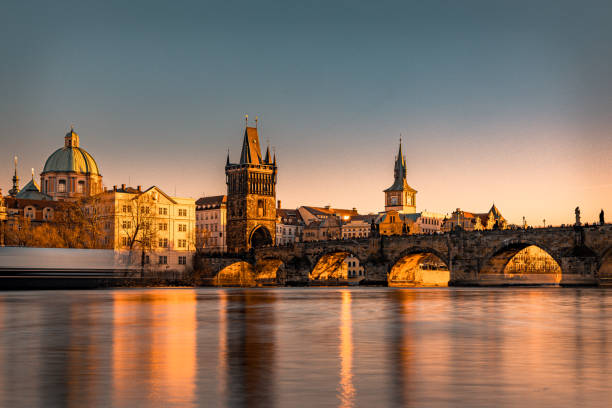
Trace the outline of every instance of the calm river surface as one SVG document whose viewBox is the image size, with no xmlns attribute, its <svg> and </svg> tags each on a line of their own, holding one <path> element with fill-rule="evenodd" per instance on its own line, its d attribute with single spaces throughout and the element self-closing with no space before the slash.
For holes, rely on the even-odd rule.
<svg viewBox="0 0 612 408">
<path fill-rule="evenodd" d="M 261 407 L 609 407 L 612 402 L 612 290 L 532 288 L 512 289 L 403 289 L 380 288 L 328 289 L 120 289 L 116 290 L 0 292 L 0 407 L 68 406 Z"/>
</svg>

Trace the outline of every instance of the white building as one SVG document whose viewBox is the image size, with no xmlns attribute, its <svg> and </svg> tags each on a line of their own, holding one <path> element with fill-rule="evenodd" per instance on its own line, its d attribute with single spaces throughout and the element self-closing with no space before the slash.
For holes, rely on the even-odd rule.
<svg viewBox="0 0 612 408">
<path fill-rule="evenodd" d="M 347 280 L 350 282 L 358 282 L 365 279 L 365 272 L 364 267 L 360 264 L 359 259 L 352 255 L 345 258 L 344 263 L 346 265 L 347 275 Z"/>
<path fill-rule="evenodd" d="M 216 196 L 202 197 L 196 201 L 196 244 L 198 249 L 209 252 L 227 252 L 226 236 L 227 216 L 227 196 L 223 195 Z"/>
<path fill-rule="evenodd" d="M 424 211 L 418 214 L 417 213 L 418 217 L 415 221 L 418 227 L 419 233 L 432 234 L 441 232 L 444 221 L 445 215 L 438 213 Z"/>
<path fill-rule="evenodd" d="M 98 195 L 92 203 L 90 210 L 95 209 L 101 217 L 104 236 L 104 246 L 112 248 L 119 252 L 128 254 L 132 263 L 143 264 L 149 270 L 172 270 L 183 271 L 192 268 L 195 249 L 195 200 L 187 198 L 171 197 L 155 186 L 143 191 L 140 187 L 133 188 L 123 185 L 119 188 L 115 187 Z"/>
<path fill-rule="evenodd" d="M 367 216 L 358 215 L 352 217 L 348 220 L 343 222 L 341 229 L 342 239 L 346 239 L 367 238 L 369 237 L 372 229 L 371 222 L 376 216 L 376 215 Z"/>
<path fill-rule="evenodd" d="M 277 209 L 276 236 L 276 245 L 289 245 L 301 241 L 304 224 L 298 210 L 286 209 L 280 209 L 280 200 L 279 199 Z"/>
</svg>

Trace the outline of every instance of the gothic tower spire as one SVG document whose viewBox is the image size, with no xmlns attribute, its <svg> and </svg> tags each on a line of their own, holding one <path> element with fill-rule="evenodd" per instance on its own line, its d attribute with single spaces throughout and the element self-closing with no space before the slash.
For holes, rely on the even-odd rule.
<svg viewBox="0 0 612 408">
<path fill-rule="evenodd" d="M 19 187 L 19 178 L 17 174 L 17 170 L 18 158 L 16 155 L 14 158 L 14 175 L 12 179 L 13 183 L 12 189 L 10 191 L 9 189 L 9 194 L 11 197 L 15 197 L 20 190 Z"/>
<path fill-rule="evenodd" d="M 385 207 L 385 211 L 397 211 L 401 213 L 416 213 L 416 195 L 417 191 L 410 187 L 407 182 L 406 160 L 402 150 L 402 141 L 400 137 L 398 153 L 395 159 L 394 172 L 394 181 L 393 185 L 384 191 L 386 200 Z"/>
</svg>

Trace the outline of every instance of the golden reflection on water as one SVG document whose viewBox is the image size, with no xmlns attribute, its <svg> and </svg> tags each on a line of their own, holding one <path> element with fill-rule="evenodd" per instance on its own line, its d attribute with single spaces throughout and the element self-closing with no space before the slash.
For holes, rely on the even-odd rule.
<svg viewBox="0 0 612 408">
<path fill-rule="evenodd" d="M 196 294 L 194 290 L 170 290 L 166 289 L 139 294 L 117 291 L 113 297 L 113 384 L 115 401 L 125 401 L 131 399 L 145 397 L 152 402 L 162 397 L 170 403 L 179 404 L 193 403 L 195 396 L 196 352 L 197 343 L 196 338 L 197 325 L 196 316 Z M 139 382 L 144 380 L 147 394 L 141 395 L 142 390 L 135 390 L 133 386 L 134 376 L 148 373 L 149 379 L 138 379 Z"/>
<path fill-rule="evenodd" d="M 218 383 L 218 391 L 221 396 L 225 396 L 227 388 L 227 291 L 219 291 L 219 326 L 218 330 L 219 336 L 219 347 L 217 371 Z"/>
<path fill-rule="evenodd" d="M 341 361 L 340 382 L 340 407 L 345 408 L 354 407 L 355 388 L 353 382 L 353 374 L 352 370 L 353 360 L 352 316 L 351 313 L 351 292 L 345 289 L 342 294 L 340 337 L 340 357 Z"/>
</svg>

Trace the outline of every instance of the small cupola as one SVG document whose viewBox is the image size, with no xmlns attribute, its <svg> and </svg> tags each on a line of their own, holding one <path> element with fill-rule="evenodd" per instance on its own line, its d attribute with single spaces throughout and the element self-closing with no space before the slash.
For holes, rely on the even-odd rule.
<svg viewBox="0 0 612 408">
<path fill-rule="evenodd" d="M 73 126 L 71 126 L 71 128 L 69 132 L 65 135 L 65 147 L 68 148 L 75 148 L 79 147 L 79 136 L 74 130 Z"/>
</svg>

